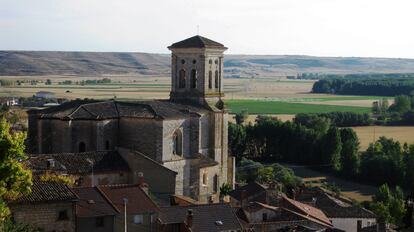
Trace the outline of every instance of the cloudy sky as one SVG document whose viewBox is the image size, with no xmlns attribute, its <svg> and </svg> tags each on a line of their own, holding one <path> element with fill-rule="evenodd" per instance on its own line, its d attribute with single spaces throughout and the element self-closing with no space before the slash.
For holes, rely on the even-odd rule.
<svg viewBox="0 0 414 232">
<path fill-rule="evenodd" d="M 223 43 L 228 47 L 231 54 L 296 54 L 326 56 L 404 57 L 414 59 L 414 0 L 408 0 L 0 0 L 0 50 L 53 50 L 76 51 L 118 51 L 168 53 L 166 47 L 172 43 L 197 34 L 197 24 L 200 34 Z"/>
</svg>

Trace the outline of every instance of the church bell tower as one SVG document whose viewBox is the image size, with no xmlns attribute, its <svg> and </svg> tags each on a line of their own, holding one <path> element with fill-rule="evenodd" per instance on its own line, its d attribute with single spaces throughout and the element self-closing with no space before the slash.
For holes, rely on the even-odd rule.
<svg viewBox="0 0 414 232">
<path fill-rule="evenodd" d="M 172 72 L 172 87 L 170 95 L 170 100 L 176 102 L 191 102 L 196 104 L 205 105 L 219 109 L 223 109 L 223 103 L 221 99 L 224 96 L 222 78 L 223 78 L 223 52 L 228 49 L 222 44 L 198 35 L 173 44 L 167 48 L 172 51 L 171 74 Z"/>
</svg>

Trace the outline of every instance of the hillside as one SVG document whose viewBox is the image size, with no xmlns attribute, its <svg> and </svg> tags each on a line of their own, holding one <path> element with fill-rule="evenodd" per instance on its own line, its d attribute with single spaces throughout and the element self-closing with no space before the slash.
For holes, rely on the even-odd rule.
<svg viewBox="0 0 414 232">
<path fill-rule="evenodd" d="M 162 54 L 138 53 L 104 52 L 57 52 L 49 51 L 45 52 L 41 51 L 0 51 L 0 76 L 39 75 L 120 75 L 157 76 L 168 76 L 170 68 L 170 55 Z M 225 74 L 227 77 L 278 76 L 295 75 L 297 73 L 309 72 L 316 73 L 335 73 L 339 74 L 352 73 L 414 73 L 414 59 L 368 58 L 356 58 L 297 56 L 259 55 L 226 55 L 225 60 Z"/>
</svg>

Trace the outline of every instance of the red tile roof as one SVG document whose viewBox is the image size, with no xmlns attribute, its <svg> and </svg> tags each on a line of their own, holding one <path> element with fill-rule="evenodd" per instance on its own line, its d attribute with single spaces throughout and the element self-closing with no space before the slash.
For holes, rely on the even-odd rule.
<svg viewBox="0 0 414 232">
<path fill-rule="evenodd" d="M 151 212 L 158 212 L 159 210 L 158 206 L 154 203 L 146 193 L 137 185 L 131 185 L 125 184 L 123 185 L 114 185 L 98 186 L 99 190 L 106 196 L 115 207 L 119 211 L 123 212 L 124 208 L 124 203 L 123 199 L 126 198 L 128 199 L 127 208 L 127 214 L 139 214 Z"/>
<path fill-rule="evenodd" d="M 72 188 L 72 191 L 76 193 L 79 198 L 76 209 L 76 217 L 94 217 L 114 215 L 118 214 L 120 212 L 112 204 L 100 191 L 97 187 L 80 187 L 78 188 Z"/>
<path fill-rule="evenodd" d="M 319 209 L 316 208 L 311 206 L 294 200 L 284 196 L 282 197 L 283 199 L 282 206 L 293 211 L 297 212 L 301 214 L 317 220 L 328 225 L 332 226 L 332 224 L 325 214 Z"/>
</svg>

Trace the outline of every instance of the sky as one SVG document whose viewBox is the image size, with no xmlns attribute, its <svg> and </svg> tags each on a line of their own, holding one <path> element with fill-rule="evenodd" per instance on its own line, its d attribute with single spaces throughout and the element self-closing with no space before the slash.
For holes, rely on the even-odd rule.
<svg viewBox="0 0 414 232">
<path fill-rule="evenodd" d="M 95 51 L 104 52 L 108 51 L 133 52 L 170 53 L 166 47 L 175 42 L 199 34 L 222 43 L 229 48 L 227 54 L 313 55 L 320 56 L 389 57 L 414 58 L 414 0 L 409 0 L 0 0 L 0 50 L 41 50 L 64 51 Z"/>
</svg>

